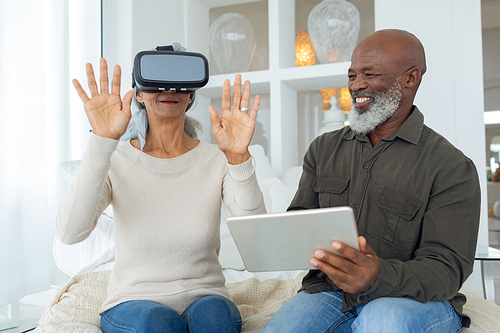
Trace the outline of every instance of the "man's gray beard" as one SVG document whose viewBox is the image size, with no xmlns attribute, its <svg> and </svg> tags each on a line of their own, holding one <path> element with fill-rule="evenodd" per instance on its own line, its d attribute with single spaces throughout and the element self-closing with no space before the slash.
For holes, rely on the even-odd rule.
<svg viewBox="0 0 500 333">
<path fill-rule="evenodd" d="M 348 121 L 352 130 L 357 133 L 366 135 L 390 118 L 397 110 L 402 96 L 401 91 L 400 79 L 398 78 L 393 86 L 386 92 L 378 95 L 359 92 L 358 95 L 373 97 L 373 100 L 366 111 L 363 111 L 355 106 L 355 99 L 356 93 L 352 93 L 353 103 L 352 110 L 348 113 Z"/>
</svg>

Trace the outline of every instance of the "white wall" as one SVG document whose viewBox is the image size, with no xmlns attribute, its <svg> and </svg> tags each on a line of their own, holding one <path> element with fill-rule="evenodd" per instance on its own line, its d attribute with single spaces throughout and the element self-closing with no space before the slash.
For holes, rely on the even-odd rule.
<svg viewBox="0 0 500 333">
<path fill-rule="evenodd" d="M 483 97 L 482 45 L 481 34 L 481 0 L 422 0 L 418 1 L 402 0 L 375 0 L 375 30 L 386 28 L 401 28 L 414 33 L 422 42 L 426 51 L 428 68 L 416 98 L 415 103 L 424 114 L 426 124 L 444 136 L 473 160 L 478 170 L 482 191 L 481 221 L 478 244 L 488 247 L 488 230 L 486 188 L 485 131 L 483 119 L 484 106 Z M 479 270 L 475 269 L 474 276 L 470 278 L 468 288 L 480 294 L 482 290 Z"/>
</svg>

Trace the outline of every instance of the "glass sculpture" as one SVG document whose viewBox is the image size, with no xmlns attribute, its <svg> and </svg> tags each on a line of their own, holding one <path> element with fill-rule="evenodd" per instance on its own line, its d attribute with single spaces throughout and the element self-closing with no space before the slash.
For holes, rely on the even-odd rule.
<svg viewBox="0 0 500 333">
<path fill-rule="evenodd" d="M 224 74 L 228 73 L 245 72 L 249 69 L 256 46 L 255 29 L 251 22 L 243 16 L 237 13 L 226 13 L 214 21 L 210 27 L 210 48 L 215 62 L 220 72 Z"/>
<path fill-rule="evenodd" d="M 308 31 L 317 57 L 321 63 L 340 62 L 350 60 L 353 51 L 356 45 L 359 34 L 360 26 L 360 17 L 359 12 L 353 4 L 347 1 L 341 0 L 324 0 L 312 9 L 308 17 Z"/>
</svg>

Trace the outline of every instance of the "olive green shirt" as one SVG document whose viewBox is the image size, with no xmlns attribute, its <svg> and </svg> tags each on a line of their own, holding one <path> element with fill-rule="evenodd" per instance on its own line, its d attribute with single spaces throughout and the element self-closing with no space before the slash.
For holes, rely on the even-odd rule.
<svg viewBox="0 0 500 333">
<path fill-rule="evenodd" d="M 298 190 L 288 210 L 344 206 L 352 207 L 356 218 L 359 235 L 364 236 L 380 259 L 380 273 L 374 285 L 368 290 L 358 295 L 349 294 L 342 291 L 344 311 L 380 297 L 406 297 L 420 302 L 448 300 L 460 315 L 466 300 L 458 291 L 468 276 L 472 273 L 479 225 L 480 209 L 480 189 L 477 171 L 472 161 L 443 137 L 425 125 L 423 114 L 414 106 L 411 114 L 395 133 L 379 141 L 373 149 L 367 136 L 355 133 L 348 127 L 319 136 L 310 146 L 304 158 L 303 173 L 300 180 Z M 320 270 L 311 270 L 303 280 L 303 290 L 312 293 L 330 290 L 341 290 Z M 468 324 L 468 318 L 464 318 L 464 325 Z"/>
</svg>

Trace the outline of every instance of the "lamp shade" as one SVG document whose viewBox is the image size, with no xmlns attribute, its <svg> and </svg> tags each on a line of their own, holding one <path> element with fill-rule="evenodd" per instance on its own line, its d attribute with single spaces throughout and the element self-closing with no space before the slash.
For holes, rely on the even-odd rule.
<svg viewBox="0 0 500 333">
<path fill-rule="evenodd" d="M 331 106 L 330 102 L 332 97 L 334 96 L 336 89 L 332 88 L 328 89 L 322 89 L 320 90 L 320 94 L 322 99 L 323 105 L 322 110 L 323 108 L 323 112 L 330 109 L 332 107 Z"/>
<path fill-rule="evenodd" d="M 314 49 L 312 45 L 310 40 L 309 35 L 306 30 L 300 30 L 297 36 L 295 44 L 295 49 L 296 65 L 297 67 L 304 66 L 315 65 L 315 56 Z"/>
<path fill-rule="evenodd" d="M 343 113 L 347 113 L 351 110 L 352 106 L 352 100 L 351 95 L 347 87 L 342 87 L 344 88 L 337 88 L 335 92 L 335 97 L 336 95 L 339 105 L 340 109 L 341 109 L 345 112 Z"/>
</svg>

